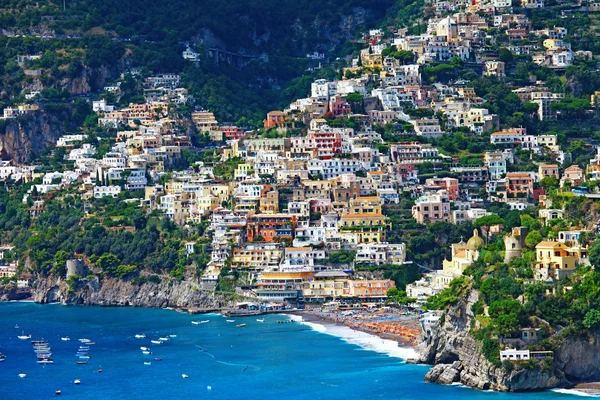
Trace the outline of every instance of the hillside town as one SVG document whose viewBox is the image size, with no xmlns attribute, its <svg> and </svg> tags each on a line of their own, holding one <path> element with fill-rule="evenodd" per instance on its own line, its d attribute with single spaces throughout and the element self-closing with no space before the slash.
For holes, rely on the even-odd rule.
<svg viewBox="0 0 600 400">
<path fill-rule="evenodd" d="M 46 199 L 74 192 L 90 205 L 105 198 L 123 199 L 150 213 L 158 212 L 182 227 L 204 226 L 203 234 L 185 244 L 186 255 L 201 252 L 210 255 L 199 278 L 204 289 L 222 288 L 224 279 L 235 280 L 236 292 L 266 301 L 322 302 L 335 301 L 384 302 L 391 289 L 403 289 L 413 305 L 424 305 L 428 298 L 448 288 L 480 255 L 480 249 L 494 238 L 502 235 L 506 247 L 505 262 L 520 257 L 532 226 L 517 226 L 504 235 L 502 222 L 494 222 L 492 206 L 516 211 L 534 210 L 541 226 L 562 226 L 556 238 L 535 242 L 534 281 L 558 281 L 572 274 L 579 265 L 587 263 L 587 247 L 580 238 L 595 233 L 597 225 L 569 225 L 568 210 L 553 202 L 550 191 L 595 198 L 595 183 L 600 177 L 600 149 L 590 143 L 582 143 L 577 156 L 588 155 L 584 166 L 572 153 L 572 144 L 555 132 L 529 132 L 523 125 L 510 125 L 493 110 L 490 100 L 480 97 L 468 79 L 447 79 L 443 77 L 456 69 L 469 69 L 474 77 L 491 77 L 501 84 L 508 78 L 507 62 L 516 58 L 531 58 L 533 63 L 561 75 L 570 65 L 594 58 L 590 51 L 572 51 L 568 29 L 560 26 L 536 30 L 525 14 L 512 14 L 512 2 L 493 0 L 460 7 L 452 2 L 429 2 L 430 18 L 416 31 L 403 28 L 389 34 L 377 29 L 363 33 L 361 53 L 334 80 L 314 79 L 307 97 L 297 99 L 284 109 L 267 113 L 261 130 L 218 121 L 212 112 L 195 107 L 185 115 L 180 109 L 196 103 L 176 73 L 143 77 L 137 69 L 128 72 L 141 81 L 143 99 L 120 108 L 116 104 L 125 74 L 92 103 L 98 129 L 112 136 L 92 137 L 80 131 L 59 137 L 53 154 L 61 153 L 63 168 L 49 171 L 35 161 L 26 165 L 3 160 L 0 170 L 0 180 L 33 184 L 22 202 L 32 202 L 29 212 L 34 219 L 44 211 Z M 457 225 L 468 223 L 478 225 L 472 234 L 447 248 L 447 258 L 423 267 L 407 257 L 407 243 L 397 240 L 391 217 L 408 201 L 407 220 L 425 227 L 438 222 Z M 564 93 L 553 90 L 554 84 L 530 74 L 522 86 L 511 86 L 510 94 L 533 122 L 564 120 L 572 115 Z M 32 101 L 3 109 L 3 120 L 17 119 L 41 112 L 35 103 L 36 93 L 27 94 Z M 400 266 L 420 272 L 399 288 L 397 282 L 381 271 Z M 595 118 L 600 92 L 593 93 L 580 111 L 583 117 Z M 14 263 L 1 267 L 0 276 L 9 278 L 21 272 Z M 188 47 L 181 55 L 188 63 L 197 62 L 200 56 Z M 523 1 L 523 8 L 544 8 L 544 1 Z M 486 44 L 505 41 L 500 51 L 492 52 Z M 18 60 L 23 67 L 37 55 L 21 55 Z M 462 138 L 451 152 L 442 140 L 455 140 Z M 460 153 L 470 151 L 468 160 Z"/>
</svg>

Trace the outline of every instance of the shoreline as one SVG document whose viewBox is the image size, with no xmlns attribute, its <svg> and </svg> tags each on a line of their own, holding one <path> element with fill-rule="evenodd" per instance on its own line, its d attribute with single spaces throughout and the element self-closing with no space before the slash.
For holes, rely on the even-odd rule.
<svg viewBox="0 0 600 400">
<path fill-rule="evenodd" d="M 309 314 L 301 313 L 287 314 L 292 320 L 310 327 L 314 331 L 335 337 L 348 343 L 359 347 L 363 350 L 386 355 L 393 358 L 397 358 L 408 364 L 408 360 L 415 358 L 416 354 L 413 346 L 403 345 L 397 341 L 388 337 L 384 337 L 367 331 L 355 329 L 343 324 L 325 319 L 315 318 Z"/>
<path fill-rule="evenodd" d="M 302 310 L 295 314 L 302 317 L 305 322 L 327 323 L 339 327 L 346 327 L 352 330 L 369 334 L 387 340 L 397 342 L 399 346 L 413 348 L 417 346 L 417 336 L 414 331 L 414 322 L 407 321 L 403 324 L 397 324 L 400 326 L 406 328 L 405 330 L 409 335 L 396 334 L 379 330 L 369 328 L 365 323 L 340 316 L 339 313 L 332 312 L 328 313 L 312 310 Z"/>
</svg>

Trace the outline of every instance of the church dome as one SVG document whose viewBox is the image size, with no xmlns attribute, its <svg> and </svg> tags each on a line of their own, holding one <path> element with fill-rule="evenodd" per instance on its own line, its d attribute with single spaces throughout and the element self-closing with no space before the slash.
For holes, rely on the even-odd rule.
<svg viewBox="0 0 600 400">
<path fill-rule="evenodd" d="M 484 241 L 483 240 L 479 235 L 477 229 L 474 229 L 473 235 L 467 242 L 467 249 L 472 250 L 477 250 L 484 245 Z"/>
</svg>

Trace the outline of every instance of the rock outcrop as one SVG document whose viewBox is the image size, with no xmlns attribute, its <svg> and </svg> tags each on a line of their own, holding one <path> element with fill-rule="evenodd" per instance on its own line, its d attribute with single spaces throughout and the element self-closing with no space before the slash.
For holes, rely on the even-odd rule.
<svg viewBox="0 0 600 400">
<path fill-rule="evenodd" d="M 550 368 L 534 368 L 528 369 L 518 365 L 513 370 L 507 370 L 501 366 L 497 366 L 487 360 L 482 351 L 482 345 L 469 333 L 474 322 L 474 316 L 471 311 L 471 305 L 478 300 L 478 291 L 472 291 L 468 297 L 461 299 L 457 305 L 446 312 L 440 324 L 433 332 L 418 348 L 419 357 L 418 362 L 435 365 L 425 377 L 425 381 L 443 384 L 459 383 L 478 389 L 512 392 L 542 390 L 551 388 L 572 386 L 574 380 L 589 379 L 596 376 L 600 377 L 598 366 L 589 367 L 592 358 L 600 356 L 600 347 L 593 346 L 599 342 L 591 342 L 587 347 L 583 338 L 568 338 L 555 353 L 555 359 Z M 589 347 L 594 347 L 593 353 Z"/>
<path fill-rule="evenodd" d="M 33 297 L 34 301 L 40 303 L 52 303 L 59 302 L 66 305 L 130 306 L 135 307 L 145 307 L 162 308 L 169 307 L 185 309 L 214 309 L 226 307 L 229 303 L 230 299 L 210 291 L 204 291 L 197 285 L 188 281 L 181 281 L 165 280 L 159 284 L 151 283 L 145 283 L 141 285 L 137 285 L 130 282 L 108 278 L 89 280 L 81 280 L 72 287 L 66 281 L 60 278 L 48 278 L 38 281 L 38 285 Z"/>
<path fill-rule="evenodd" d="M 43 109 L 11 119 L 6 119 L 0 127 L 0 155 L 3 160 L 12 160 L 17 163 L 23 163 L 28 161 L 36 154 L 41 154 L 47 147 L 55 144 L 57 139 L 67 131 L 68 123 L 70 116 L 70 110 L 67 106 L 65 109 L 49 111 Z"/>
</svg>

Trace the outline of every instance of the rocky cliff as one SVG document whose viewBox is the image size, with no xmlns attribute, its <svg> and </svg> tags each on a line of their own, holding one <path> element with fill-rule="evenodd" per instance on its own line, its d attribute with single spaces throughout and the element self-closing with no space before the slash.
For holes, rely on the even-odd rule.
<svg viewBox="0 0 600 400">
<path fill-rule="evenodd" d="M 600 380 L 600 367 L 597 362 L 600 357 L 600 336 L 597 331 L 584 335 L 561 335 L 553 340 L 557 344 L 552 364 L 544 369 L 540 367 L 528 369 L 523 365 L 516 364 L 513 370 L 507 370 L 501 366 L 497 366 L 487 360 L 482 352 L 482 344 L 469 333 L 475 319 L 470 307 L 478 298 L 478 291 L 472 291 L 467 297 L 460 300 L 458 304 L 446 311 L 439 324 L 417 349 L 419 356 L 417 362 L 435 365 L 425 377 L 425 381 L 443 384 L 461 383 L 476 389 L 515 392 L 541 390 L 559 387 L 570 387 L 579 382 Z"/>
<path fill-rule="evenodd" d="M 17 163 L 21 163 L 29 161 L 34 155 L 42 153 L 47 147 L 55 144 L 57 139 L 67 131 L 68 123 L 70 116 L 70 109 L 66 106 L 64 109 L 48 111 L 43 109 L 11 119 L 5 119 L 0 127 L 0 157 L 4 160 L 12 160 Z"/>
<path fill-rule="evenodd" d="M 198 285 L 187 281 L 164 281 L 159 284 L 149 283 L 138 285 L 129 282 L 107 278 L 90 280 L 81 280 L 71 287 L 63 278 L 48 278 L 39 281 L 32 300 L 41 303 L 49 303 L 58 302 L 67 305 L 125 306 L 162 308 L 169 307 L 187 309 L 212 309 L 226 307 L 231 300 L 213 292 L 201 290 Z"/>
</svg>

